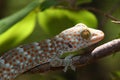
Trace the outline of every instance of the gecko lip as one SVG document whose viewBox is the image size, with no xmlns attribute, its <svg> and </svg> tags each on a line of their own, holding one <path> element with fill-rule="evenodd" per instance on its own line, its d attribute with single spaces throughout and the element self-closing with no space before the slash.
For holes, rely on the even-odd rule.
<svg viewBox="0 0 120 80">
<path fill-rule="evenodd" d="M 104 33 L 102 31 L 98 30 L 96 30 L 95 33 L 92 34 L 92 38 L 91 39 L 92 43 L 96 43 L 100 41 L 104 38 Z"/>
</svg>

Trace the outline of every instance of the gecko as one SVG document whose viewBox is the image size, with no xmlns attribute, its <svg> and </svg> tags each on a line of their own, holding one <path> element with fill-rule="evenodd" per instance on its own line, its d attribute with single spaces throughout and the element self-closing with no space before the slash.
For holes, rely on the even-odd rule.
<svg viewBox="0 0 120 80">
<path fill-rule="evenodd" d="M 57 35 L 52 38 L 44 40 L 39 42 L 35 42 L 28 44 L 21 45 L 15 48 L 10 50 L 4 54 L 0 57 L 0 80 L 14 80 L 17 76 L 30 69 L 38 65 L 48 62 L 52 61 L 52 60 L 57 57 L 59 58 L 61 54 L 62 55 L 67 52 L 71 52 L 76 51 L 83 48 L 87 47 L 100 41 L 104 38 L 104 34 L 103 31 L 87 27 L 86 25 L 82 23 L 79 23 L 74 26 L 63 31 Z M 71 58 L 69 56 L 69 55 L 67 57 Z"/>
</svg>

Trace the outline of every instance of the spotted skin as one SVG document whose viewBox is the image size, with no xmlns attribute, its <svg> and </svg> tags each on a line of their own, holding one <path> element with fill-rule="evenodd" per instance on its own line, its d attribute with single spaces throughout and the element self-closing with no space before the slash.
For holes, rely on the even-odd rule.
<svg viewBox="0 0 120 80">
<path fill-rule="evenodd" d="M 14 80 L 16 76 L 17 76 L 22 73 L 38 65 L 51 61 L 52 58 L 57 57 L 58 57 L 63 54 L 67 52 L 72 52 L 88 46 L 98 42 L 99 41 L 103 39 L 104 35 L 104 33 L 102 31 L 94 29 L 89 28 L 85 25 L 81 23 L 79 23 L 73 27 L 65 30 L 59 34 L 54 37 L 55 38 L 45 40 L 40 42 L 34 42 L 30 44 L 22 45 L 7 52 L 2 56 L 0 58 L 0 80 Z"/>
</svg>

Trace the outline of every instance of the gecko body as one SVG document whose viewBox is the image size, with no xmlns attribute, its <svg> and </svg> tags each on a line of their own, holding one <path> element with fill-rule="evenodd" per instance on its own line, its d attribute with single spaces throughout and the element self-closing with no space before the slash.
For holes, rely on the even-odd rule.
<svg viewBox="0 0 120 80">
<path fill-rule="evenodd" d="M 0 58 L 0 80 L 14 80 L 16 76 L 17 76 L 22 73 L 38 65 L 48 62 L 50 62 L 53 58 L 58 57 L 63 54 L 67 52 L 72 52 L 78 50 L 82 48 L 88 47 L 88 46 L 98 42 L 103 39 L 104 35 L 104 33 L 102 31 L 90 28 L 89 28 L 85 25 L 81 23 L 80 23 L 76 25 L 75 26 L 65 30 L 61 32 L 61 33 L 50 39 L 47 39 L 43 41 L 39 42 L 34 42 L 29 44 L 23 45 L 22 45 L 7 52 L 2 56 Z"/>
</svg>

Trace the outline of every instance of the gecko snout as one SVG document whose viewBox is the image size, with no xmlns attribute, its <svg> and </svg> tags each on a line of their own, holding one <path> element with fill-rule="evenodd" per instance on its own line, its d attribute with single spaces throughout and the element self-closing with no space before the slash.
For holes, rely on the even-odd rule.
<svg viewBox="0 0 120 80">
<path fill-rule="evenodd" d="M 91 39 L 92 43 L 96 43 L 100 41 L 104 38 L 104 34 L 103 31 L 99 30 L 97 30 L 91 29 L 95 31 L 91 31 L 94 32 L 90 35 L 92 36 Z"/>
</svg>

